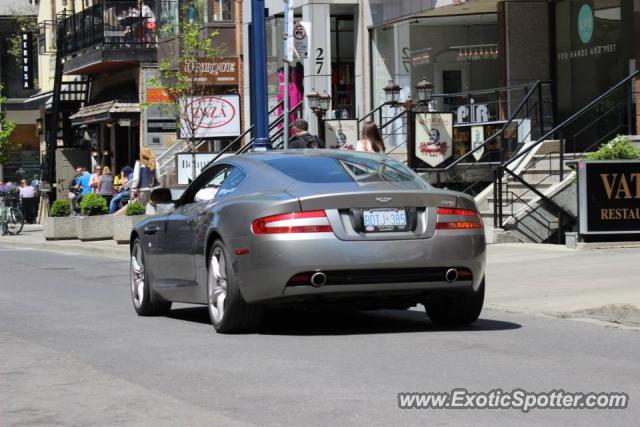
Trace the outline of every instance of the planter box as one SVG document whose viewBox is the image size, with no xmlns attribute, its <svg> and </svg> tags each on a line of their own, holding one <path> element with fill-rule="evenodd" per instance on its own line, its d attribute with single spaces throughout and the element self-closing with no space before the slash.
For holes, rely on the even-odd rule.
<svg viewBox="0 0 640 427">
<path fill-rule="evenodd" d="M 129 243 L 130 234 L 134 226 L 138 223 L 148 217 L 145 215 L 136 215 L 134 216 L 112 216 L 113 232 L 113 238 L 116 242 L 120 244 L 124 244 Z"/>
<path fill-rule="evenodd" d="M 76 217 L 75 220 L 77 236 L 81 241 L 102 240 L 112 239 L 113 235 L 113 223 L 111 215 L 99 215 L 97 216 L 84 216 Z"/>
<path fill-rule="evenodd" d="M 66 216 L 68 217 L 44 217 L 43 228 L 44 236 L 46 240 L 54 240 L 77 239 L 76 222 L 75 217 Z"/>
</svg>

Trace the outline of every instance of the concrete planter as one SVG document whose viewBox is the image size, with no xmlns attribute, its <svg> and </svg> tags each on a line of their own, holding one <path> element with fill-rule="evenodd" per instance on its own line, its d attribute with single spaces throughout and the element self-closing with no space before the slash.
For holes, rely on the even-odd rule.
<svg viewBox="0 0 640 427">
<path fill-rule="evenodd" d="M 112 239 L 113 235 L 113 224 L 111 215 L 100 215 L 96 216 L 86 216 L 76 217 L 75 220 L 76 230 L 78 238 L 83 241 L 102 240 Z"/>
<path fill-rule="evenodd" d="M 136 215 L 134 216 L 112 216 L 113 232 L 113 238 L 116 242 L 120 244 L 124 244 L 129 243 L 130 239 L 130 234 L 134 226 L 138 223 L 148 217 L 145 215 Z"/>
<path fill-rule="evenodd" d="M 76 222 L 74 217 L 67 216 L 65 217 L 48 217 L 44 218 L 43 227 L 44 236 L 46 240 L 54 240 L 77 239 L 77 234 L 75 222 Z"/>
</svg>

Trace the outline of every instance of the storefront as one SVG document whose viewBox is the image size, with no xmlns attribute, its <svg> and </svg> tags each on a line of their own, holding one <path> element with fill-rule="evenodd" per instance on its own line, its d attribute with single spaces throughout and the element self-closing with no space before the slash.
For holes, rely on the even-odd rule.
<svg viewBox="0 0 640 427">
<path fill-rule="evenodd" d="M 633 2 L 629 0 L 558 0 L 555 6 L 557 108 L 560 119 L 567 117 L 627 76 L 636 69 Z"/>
<path fill-rule="evenodd" d="M 476 90 L 494 88 L 498 86 L 498 21 L 496 13 L 468 15 L 413 18 L 388 25 L 376 26 L 372 32 L 372 45 L 373 103 L 378 106 L 385 101 L 383 88 L 391 79 L 402 87 L 401 100 L 411 96 L 414 100 L 417 96 L 415 85 L 424 78 L 434 84 L 434 94 L 451 94 Z M 433 108 L 444 111 L 448 110 L 449 98 L 438 98 Z"/>
</svg>

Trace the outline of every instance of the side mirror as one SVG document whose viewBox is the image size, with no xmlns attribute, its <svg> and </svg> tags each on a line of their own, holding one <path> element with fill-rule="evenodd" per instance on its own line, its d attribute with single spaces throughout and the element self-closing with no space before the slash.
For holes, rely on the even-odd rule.
<svg viewBox="0 0 640 427">
<path fill-rule="evenodd" d="M 168 188 L 157 188 L 152 190 L 150 194 L 150 200 L 153 204 L 157 205 L 164 204 L 169 204 L 173 202 L 171 190 Z"/>
</svg>

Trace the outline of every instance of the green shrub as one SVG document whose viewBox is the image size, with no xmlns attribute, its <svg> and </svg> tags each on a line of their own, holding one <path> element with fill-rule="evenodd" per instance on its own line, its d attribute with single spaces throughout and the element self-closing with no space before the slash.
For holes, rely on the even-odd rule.
<svg viewBox="0 0 640 427">
<path fill-rule="evenodd" d="M 55 201 L 54 201 L 51 207 L 50 216 L 55 217 L 65 217 L 70 215 L 71 208 L 70 205 L 70 200 L 60 199 Z"/>
<path fill-rule="evenodd" d="M 127 216 L 144 215 L 145 213 L 145 207 L 140 204 L 140 203 L 136 201 L 132 201 L 134 202 L 131 202 L 126 205 L 125 214 Z"/>
<path fill-rule="evenodd" d="M 83 215 L 91 216 L 98 215 L 102 215 L 107 213 L 108 209 L 107 204 L 105 199 L 99 195 L 94 193 L 89 193 L 82 197 L 80 204 L 80 208 Z"/>
<path fill-rule="evenodd" d="M 640 158 L 640 149 L 636 148 L 631 142 L 628 137 L 619 134 L 618 136 L 600 147 L 597 151 L 587 154 L 586 158 L 589 160 L 617 160 L 636 159 Z"/>
</svg>

